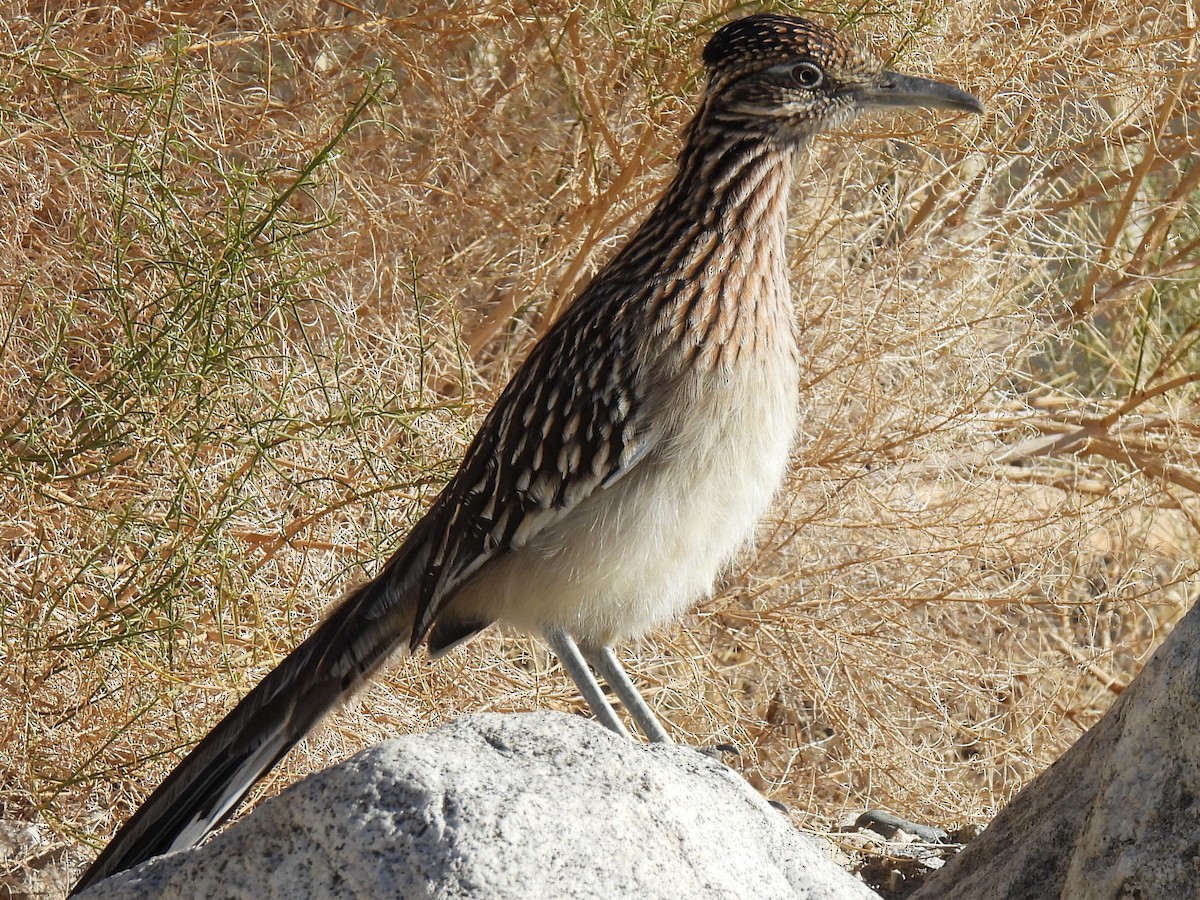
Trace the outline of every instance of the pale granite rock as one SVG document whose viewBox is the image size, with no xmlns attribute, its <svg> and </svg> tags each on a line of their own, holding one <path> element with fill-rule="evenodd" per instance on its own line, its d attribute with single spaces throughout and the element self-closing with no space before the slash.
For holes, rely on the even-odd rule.
<svg viewBox="0 0 1200 900">
<path fill-rule="evenodd" d="M 879 900 L 875 894 L 840 868 L 726 766 L 693 748 L 628 741 L 587 720 L 560 714 L 472 715 L 432 732 L 410 735 L 372 748 L 293 787 L 200 848 L 163 857 L 99 883 L 80 897 L 89 900 L 192 898 L 474 898 L 478 900 L 645 897 L 660 900 L 796 898 L 807 900 Z"/>
</svg>

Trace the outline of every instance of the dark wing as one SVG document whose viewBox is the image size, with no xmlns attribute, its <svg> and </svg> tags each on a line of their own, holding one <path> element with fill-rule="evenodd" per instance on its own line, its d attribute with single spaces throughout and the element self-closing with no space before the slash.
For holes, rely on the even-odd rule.
<svg viewBox="0 0 1200 900">
<path fill-rule="evenodd" d="M 585 292 L 542 338 L 500 396 L 467 451 L 459 469 L 430 512 L 433 534 L 410 647 L 416 648 L 453 592 L 495 555 L 523 545 L 599 489 L 613 483 L 637 463 L 654 443 L 655 436 L 639 425 L 644 421 L 635 373 L 636 356 L 630 343 L 636 339 L 636 326 L 620 317 L 629 305 L 603 302 Z"/>
</svg>

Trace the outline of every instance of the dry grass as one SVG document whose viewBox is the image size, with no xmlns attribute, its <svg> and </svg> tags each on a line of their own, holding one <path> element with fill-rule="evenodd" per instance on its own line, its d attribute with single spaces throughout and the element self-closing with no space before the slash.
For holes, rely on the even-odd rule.
<svg viewBox="0 0 1200 900">
<path fill-rule="evenodd" d="M 697 49 L 724 12 L 707 4 L 506 5 L 284 5 L 172 3 L 34 8 L 10 1 L 0 16 L 0 533 L 0 771 L 8 893 L 61 891 L 49 873 L 27 877 L 81 841 L 97 847 L 193 742 L 393 546 L 450 472 L 481 413 L 534 338 L 642 214 L 666 178 L 698 81 Z M 1199 545 L 1200 142 L 1195 10 L 1182 0 L 1151 6 L 1114 0 L 1036 5 L 979 1 L 819 6 L 816 11 L 894 52 L 895 66 L 956 81 L 988 100 L 987 118 L 908 117 L 865 122 L 813 150 L 795 200 L 795 283 L 805 351 L 805 424 L 792 478 L 761 538 L 719 595 L 683 623 L 636 648 L 638 680 L 679 732 L 699 742 L 734 740 L 747 776 L 816 829 L 870 805 L 945 824 L 984 820 L 1100 716 L 1189 603 Z M 390 733 L 431 727 L 463 711 L 580 706 L 540 645 L 514 635 L 489 635 L 439 665 L 407 661 L 285 761 L 270 790 Z"/>
</svg>

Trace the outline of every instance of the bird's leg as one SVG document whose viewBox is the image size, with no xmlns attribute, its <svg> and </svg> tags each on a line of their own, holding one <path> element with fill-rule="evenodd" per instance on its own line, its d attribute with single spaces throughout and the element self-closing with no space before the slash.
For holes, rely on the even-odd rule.
<svg viewBox="0 0 1200 900">
<path fill-rule="evenodd" d="M 631 680 L 610 646 L 603 646 L 596 648 L 585 646 L 582 650 L 583 656 L 619 697 L 631 716 L 647 739 L 656 743 L 672 743 L 671 739 L 647 703 Z"/>
<path fill-rule="evenodd" d="M 550 628 L 544 631 L 545 638 L 575 684 L 577 688 L 599 722 L 611 730 L 627 738 L 631 736 L 604 695 L 603 691 L 593 675 L 573 638 L 562 629 Z"/>
</svg>

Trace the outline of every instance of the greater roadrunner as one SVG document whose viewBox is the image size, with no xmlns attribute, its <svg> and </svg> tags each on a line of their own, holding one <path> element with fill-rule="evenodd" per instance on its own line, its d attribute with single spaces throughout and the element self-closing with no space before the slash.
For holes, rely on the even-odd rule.
<svg viewBox="0 0 1200 900">
<path fill-rule="evenodd" d="M 197 844 L 235 809 L 247 791 L 326 714 L 359 688 L 397 649 L 426 646 L 435 657 L 498 621 L 544 635 L 601 723 L 627 734 L 588 666 L 604 678 L 648 739 L 666 742 L 668 736 L 625 673 L 610 647 L 676 617 L 709 591 L 721 569 L 750 537 L 783 477 L 798 415 L 798 365 L 785 245 L 788 194 L 797 150 L 810 137 L 873 107 L 919 106 L 982 112 L 977 99 L 949 85 L 893 73 L 832 31 L 800 18 L 759 14 L 725 25 L 706 44 L 707 88 L 686 134 L 676 176 L 651 214 L 535 346 L 481 425 L 456 474 L 377 577 L 350 593 L 322 624 L 205 737 L 119 832 L 74 890 L 161 853 Z"/>
</svg>

